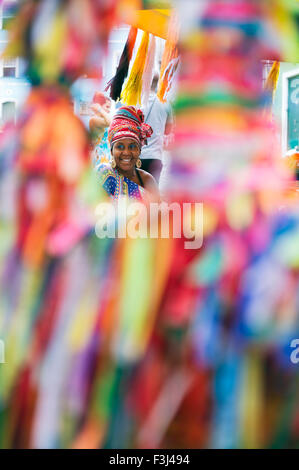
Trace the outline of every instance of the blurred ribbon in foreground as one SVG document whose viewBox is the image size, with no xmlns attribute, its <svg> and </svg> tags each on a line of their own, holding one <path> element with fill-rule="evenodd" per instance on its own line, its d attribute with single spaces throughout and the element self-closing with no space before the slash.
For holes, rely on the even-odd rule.
<svg viewBox="0 0 299 470">
<path fill-rule="evenodd" d="M 298 336 L 299 213 L 284 195 L 292 177 L 281 161 L 272 126 L 260 112 L 271 101 L 262 86 L 261 58 L 297 60 L 298 36 L 293 11 L 288 11 L 280 1 L 217 0 L 209 1 L 186 0 L 177 2 L 177 18 L 181 25 L 180 50 L 182 59 L 176 107 L 176 133 L 167 197 L 169 202 L 199 202 L 204 204 L 203 247 L 194 250 L 184 248 L 185 239 L 98 239 L 94 234 L 93 206 L 104 198 L 87 169 L 88 136 L 69 106 L 68 83 L 89 67 L 90 52 L 95 44 L 103 52 L 108 29 L 117 19 L 116 12 L 107 22 L 105 2 L 23 2 L 8 50 L 27 57 L 29 74 L 35 87 L 26 103 L 17 130 L 8 125 L 0 140 L 1 178 L 8 190 L 1 193 L 1 267 L 0 338 L 4 340 L 6 364 L 0 364 L 0 442 L 2 447 L 66 448 L 233 448 L 296 447 L 298 443 L 298 372 L 291 360 L 291 341 Z M 65 41 L 69 23 L 82 14 L 83 5 L 93 13 L 91 23 L 78 21 L 72 32 L 72 42 Z M 53 35 L 54 43 L 33 41 L 41 24 Z M 70 52 L 70 43 L 76 51 L 78 39 L 82 56 Z"/>
</svg>

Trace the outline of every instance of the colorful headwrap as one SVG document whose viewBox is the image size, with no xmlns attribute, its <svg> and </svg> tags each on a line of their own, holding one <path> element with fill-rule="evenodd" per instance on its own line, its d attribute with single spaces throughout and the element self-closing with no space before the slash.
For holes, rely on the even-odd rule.
<svg viewBox="0 0 299 470">
<path fill-rule="evenodd" d="M 153 132 L 152 128 L 148 124 L 144 123 L 144 116 L 143 112 L 139 109 L 137 109 L 133 106 L 124 106 L 119 108 L 114 116 L 108 131 L 108 138 L 111 149 L 115 142 L 123 138 L 130 138 L 135 140 L 141 148 L 145 144 L 147 144 L 147 138 L 151 137 Z"/>
</svg>

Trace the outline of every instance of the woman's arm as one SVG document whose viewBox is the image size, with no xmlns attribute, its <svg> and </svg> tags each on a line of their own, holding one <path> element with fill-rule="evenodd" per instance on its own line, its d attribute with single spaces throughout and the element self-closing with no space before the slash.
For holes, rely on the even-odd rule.
<svg viewBox="0 0 299 470">
<path fill-rule="evenodd" d="M 89 127 L 91 134 L 91 139 L 93 144 L 98 140 L 101 135 L 101 140 L 103 136 L 105 131 L 105 127 L 102 124 L 102 120 L 96 117 L 94 117 L 89 120 Z"/>
<path fill-rule="evenodd" d="M 160 202 L 161 200 L 159 189 L 158 185 L 155 179 L 150 173 L 146 172 L 143 170 L 138 170 L 142 172 L 142 176 L 144 183 L 144 189 L 146 189 L 151 195 L 153 199 L 151 202 Z"/>
<path fill-rule="evenodd" d="M 106 127 L 110 126 L 111 121 L 112 119 L 110 115 L 97 103 L 95 103 L 90 106 L 90 109 L 95 113 L 96 117 L 100 119 L 103 125 Z"/>
</svg>

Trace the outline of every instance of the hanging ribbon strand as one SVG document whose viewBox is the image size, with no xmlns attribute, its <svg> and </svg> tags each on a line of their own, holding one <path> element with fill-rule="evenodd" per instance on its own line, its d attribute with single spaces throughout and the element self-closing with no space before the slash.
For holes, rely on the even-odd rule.
<svg viewBox="0 0 299 470">
<path fill-rule="evenodd" d="M 274 96 L 277 86 L 279 76 L 280 68 L 280 62 L 276 60 L 273 64 L 266 81 L 265 86 L 265 90 L 272 94 L 272 101 L 274 97 Z"/>
<path fill-rule="evenodd" d="M 149 33 L 144 31 L 141 41 L 130 75 L 123 90 L 121 94 L 121 99 L 124 104 L 130 105 L 134 106 L 141 103 L 142 80 L 145 64 L 149 43 Z"/>
<path fill-rule="evenodd" d="M 145 65 L 143 77 L 142 94 L 142 103 L 146 106 L 148 101 L 152 82 L 155 62 L 156 44 L 155 36 L 151 35 L 148 52 Z"/>
<path fill-rule="evenodd" d="M 166 91 L 169 91 L 169 83 L 172 79 L 174 73 L 177 67 L 178 51 L 178 33 L 179 35 L 178 17 L 176 13 L 173 13 L 170 20 L 168 34 L 162 59 L 158 89 L 157 95 L 160 101 L 165 102 L 166 100 Z M 171 66 L 176 63 L 175 67 Z"/>
<path fill-rule="evenodd" d="M 134 47 L 136 40 L 137 34 L 137 30 L 135 27 L 131 27 L 128 38 L 122 53 L 119 64 L 116 71 L 115 75 L 108 83 L 105 89 L 106 92 L 110 89 L 110 96 L 114 101 L 118 101 L 120 97 L 122 88 L 125 80 L 128 74 L 129 66 L 131 60 Z"/>
</svg>

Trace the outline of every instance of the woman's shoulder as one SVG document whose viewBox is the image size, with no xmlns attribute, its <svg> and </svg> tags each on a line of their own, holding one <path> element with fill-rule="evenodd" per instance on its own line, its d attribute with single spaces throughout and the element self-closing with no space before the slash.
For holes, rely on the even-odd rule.
<svg viewBox="0 0 299 470">
<path fill-rule="evenodd" d="M 108 179 L 112 179 L 110 178 L 116 179 L 117 175 L 116 170 L 113 169 L 109 163 L 108 163 L 102 162 L 104 163 L 99 163 L 95 165 L 95 170 L 103 183 L 105 181 Z"/>
<path fill-rule="evenodd" d="M 109 164 L 105 163 L 99 163 L 95 168 L 99 177 L 99 181 L 100 181 L 103 187 L 107 192 L 110 195 L 114 195 L 117 184 L 116 172 L 115 171 Z"/>
<path fill-rule="evenodd" d="M 149 191 L 156 202 L 160 202 L 160 197 L 159 188 L 157 183 L 154 177 L 149 173 L 143 170 L 139 170 L 141 174 L 141 177 L 143 181 L 145 190 Z"/>
<path fill-rule="evenodd" d="M 157 183 L 154 177 L 149 173 L 144 170 L 140 169 L 138 169 L 142 178 L 144 182 L 152 185 L 157 186 Z"/>
</svg>

